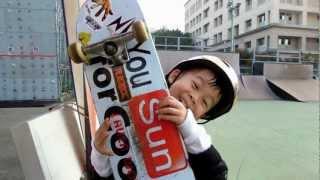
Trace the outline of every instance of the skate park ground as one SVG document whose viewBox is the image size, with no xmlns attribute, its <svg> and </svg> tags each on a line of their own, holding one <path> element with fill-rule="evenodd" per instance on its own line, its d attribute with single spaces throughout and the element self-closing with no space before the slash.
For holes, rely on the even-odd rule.
<svg viewBox="0 0 320 180">
<path fill-rule="evenodd" d="M 223 156 L 229 166 L 229 179 L 234 180 L 300 180 L 304 179 L 313 180 L 319 179 L 319 103 L 303 103 L 287 101 L 240 101 L 236 106 L 231 113 L 205 126 L 211 135 L 213 143 Z"/>
<path fill-rule="evenodd" d="M 206 125 L 205 126 L 211 135 L 213 143 L 223 156 L 229 167 L 229 180 L 300 180 L 304 179 L 313 180 L 317 180 L 319 176 L 319 115 L 319 102 L 307 103 L 287 101 L 248 101 L 240 100 L 230 113 Z M 43 108 L 20 108 L 0 109 L 0 180 L 15 179 L 24 179 L 23 173 L 11 135 L 10 128 L 21 122 L 31 119 L 46 112 L 48 107 Z"/>
</svg>

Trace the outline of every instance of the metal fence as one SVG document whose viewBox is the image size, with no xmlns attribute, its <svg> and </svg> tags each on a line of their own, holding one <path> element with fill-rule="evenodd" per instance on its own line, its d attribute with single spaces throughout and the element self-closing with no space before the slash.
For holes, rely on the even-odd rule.
<svg viewBox="0 0 320 180">
<path fill-rule="evenodd" d="M 306 51 L 294 50 L 272 49 L 265 49 L 262 51 L 261 49 L 245 50 L 238 49 L 235 51 L 241 55 L 239 60 L 240 66 L 240 72 L 243 74 L 254 74 L 254 68 L 255 64 L 268 63 L 283 63 L 306 64 L 312 64 L 314 68 L 314 76 L 319 78 L 319 72 L 320 52 L 318 51 Z M 212 39 L 188 38 L 184 37 L 164 36 L 153 36 L 153 38 L 156 48 L 160 50 L 173 50 L 178 51 L 182 50 L 201 51 L 213 52 L 214 51 L 212 47 L 208 46 L 208 44 L 213 44 L 218 40 Z M 229 52 L 232 48 L 227 48 L 222 52 Z"/>
<path fill-rule="evenodd" d="M 262 52 L 254 50 L 248 53 L 246 57 L 240 56 L 240 70 L 242 74 L 255 74 L 254 69 L 256 64 L 271 63 L 276 63 L 297 64 L 309 64 L 313 65 L 314 76 L 318 78 L 320 77 L 319 75 L 320 57 L 320 52 L 318 51 L 298 51 L 290 50 L 292 51 L 278 49 L 274 49 L 270 50 L 270 48 L 268 51 Z"/>
</svg>

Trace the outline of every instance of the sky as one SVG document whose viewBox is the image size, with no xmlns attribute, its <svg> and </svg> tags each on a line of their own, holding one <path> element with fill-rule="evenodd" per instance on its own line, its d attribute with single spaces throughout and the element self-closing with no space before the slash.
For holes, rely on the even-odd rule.
<svg viewBox="0 0 320 180">
<path fill-rule="evenodd" d="M 188 1 L 186 0 L 138 0 L 140 6 L 143 11 L 145 18 L 148 24 L 149 29 L 152 31 L 165 27 L 169 29 L 179 29 L 184 32 L 184 4 Z"/>
</svg>

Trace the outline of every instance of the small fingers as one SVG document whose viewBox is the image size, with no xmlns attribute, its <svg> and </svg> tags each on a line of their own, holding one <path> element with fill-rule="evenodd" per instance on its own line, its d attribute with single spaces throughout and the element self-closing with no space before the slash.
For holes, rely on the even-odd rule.
<svg viewBox="0 0 320 180">
<path fill-rule="evenodd" d="M 104 130 L 108 130 L 110 126 L 110 118 L 106 117 L 108 118 L 105 118 L 105 120 L 102 125 L 102 129 Z"/>
<path fill-rule="evenodd" d="M 164 108 L 159 108 L 158 110 L 158 114 L 161 115 L 178 115 L 182 112 L 179 111 L 179 109 L 168 107 L 162 107 Z"/>
<path fill-rule="evenodd" d="M 168 121 L 172 122 L 176 124 L 179 122 L 179 117 L 175 116 L 176 115 L 172 115 L 162 114 L 164 115 L 159 115 L 158 117 L 159 119 Z"/>
<path fill-rule="evenodd" d="M 103 131 L 105 132 L 101 132 L 98 136 L 95 137 L 95 143 L 100 146 L 101 146 L 102 144 L 103 146 L 106 141 L 109 134 L 109 132 L 107 131 Z"/>
<path fill-rule="evenodd" d="M 101 124 L 96 133 L 96 134 L 100 134 L 101 132 L 106 131 L 109 129 L 110 125 L 109 118 L 106 118 L 104 122 Z"/>
<path fill-rule="evenodd" d="M 174 97 L 170 96 L 166 97 L 160 100 L 159 104 L 159 108 L 170 106 L 168 107 L 177 107 L 177 103 Z"/>
</svg>

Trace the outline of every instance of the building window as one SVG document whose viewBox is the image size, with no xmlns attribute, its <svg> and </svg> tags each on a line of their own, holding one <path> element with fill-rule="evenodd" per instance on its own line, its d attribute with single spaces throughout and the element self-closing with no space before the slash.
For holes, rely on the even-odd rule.
<svg viewBox="0 0 320 180">
<path fill-rule="evenodd" d="M 199 16 L 196 16 L 196 24 L 200 23 L 199 22 Z"/>
<path fill-rule="evenodd" d="M 287 23 L 291 23 L 293 19 L 292 14 L 281 12 L 280 11 L 279 18 L 280 22 L 287 24 Z"/>
<path fill-rule="evenodd" d="M 206 33 L 208 32 L 209 28 L 209 23 L 208 23 L 204 25 L 203 28 L 203 32 Z"/>
<path fill-rule="evenodd" d="M 198 35 L 199 37 L 201 35 L 202 31 L 201 27 L 197 30 L 199 30 Z"/>
<path fill-rule="evenodd" d="M 258 0 L 258 5 L 263 5 L 261 4 L 265 3 L 265 0 Z"/>
<path fill-rule="evenodd" d="M 197 0 L 196 3 L 196 10 L 199 10 L 202 6 L 202 0 Z"/>
<path fill-rule="evenodd" d="M 218 33 L 218 42 L 221 42 L 222 40 L 222 32 Z"/>
<path fill-rule="evenodd" d="M 232 11 L 228 11 L 228 20 L 231 20 L 232 15 Z"/>
<path fill-rule="evenodd" d="M 296 5 L 300 6 L 303 5 L 303 0 L 280 0 L 280 3 L 285 4 L 285 3 L 290 4 Z"/>
<path fill-rule="evenodd" d="M 247 31 L 251 30 L 252 24 L 252 20 L 250 19 L 246 21 L 245 20 L 245 25 L 246 31 Z"/>
<path fill-rule="evenodd" d="M 204 46 L 208 46 L 208 40 L 210 39 L 205 39 L 203 40 Z"/>
<path fill-rule="evenodd" d="M 218 25 L 218 18 L 215 18 L 214 21 L 214 27 L 217 27 Z"/>
<path fill-rule="evenodd" d="M 215 1 L 214 4 L 214 10 L 217 10 L 218 8 L 218 1 Z"/>
<path fill-rule="evenodd" d="M 237 36 L 239 36 L 239 25 L 235 25 L 234 28 L 234 32 L 235 30 L 234 34 L 235 38 Z"/>
<path fill-rule="evenodd" d="M 231 28 L 228 28 L 228 39 L 231 39 L 232 34 L 231 33 Z"/>
<path fill-rule="evenodd" d="M 219 0 L 219 8 L 222 8 L 223 6 L 223 0 Z"/>
<path fill-rule="evenodd" d="M 265 25 L 265 13 L 262 14 L 257 17 L 258 26 L 262 26 Z"/>
<path fill-rule="evenodd" d="M 239 16 L 240 14 L 240 8 L 235 8 L 235 12 L 234 10 L 235 17 Z"/>
<path fill-rule="evenodd" d="M 252 9 L 252 0 L 246 0 L 245 3 L 245 7 L 247 11 Z"/>
<path fill-rule="evenodd" d="M 239 50 L 239 45 L 237 43 L 235 46 L 235 50 Z"/>
<path fill-rule="evenodd" d="M 223 16 L 221 14 L 218 18 L 218 24 L 219 26 L 222 25 L 223 21 Z"/>
<path fill-rule="evenodd" d="M 287 46 L 291 45 L 291 39 L 282 37 L 280 37 L 278 41 L 278 44 L 283 46 Z"/>
<path fill-rule="evenodd" d="M 286 17 L 286 14 L 284 13 L 280 13 L 279 16 L 280 21 L 285 21 Z"/>
<path fill-rule="evenodd" d="M 217 42 L 217 34 L 215 34 L 214 37 L 214 44 L 218 43 Z"/>
<path fill-rule="evenodd" d="M 264 46 L 265 42 L 265 38 L 263 37 L 264 38 L 257 39 L 257 46 Z"/>
<path fill-rule="evenodd" d="M 203 11 L 203 15 L 205 19 L 206 18 L 209 16 L 209 7 Z"/>
<path fill-rule="evenodd" d="M 251 41 L 247 41 L 247 43 L 246 41 L 244 45 L 246 49 L 250 49 L 251 47 Z"/>
<path fill-rule="evenodd" d="M 302 6 L 303 4 L 303 0 L 297 0 L 297 5 Z"/>
</svg>

